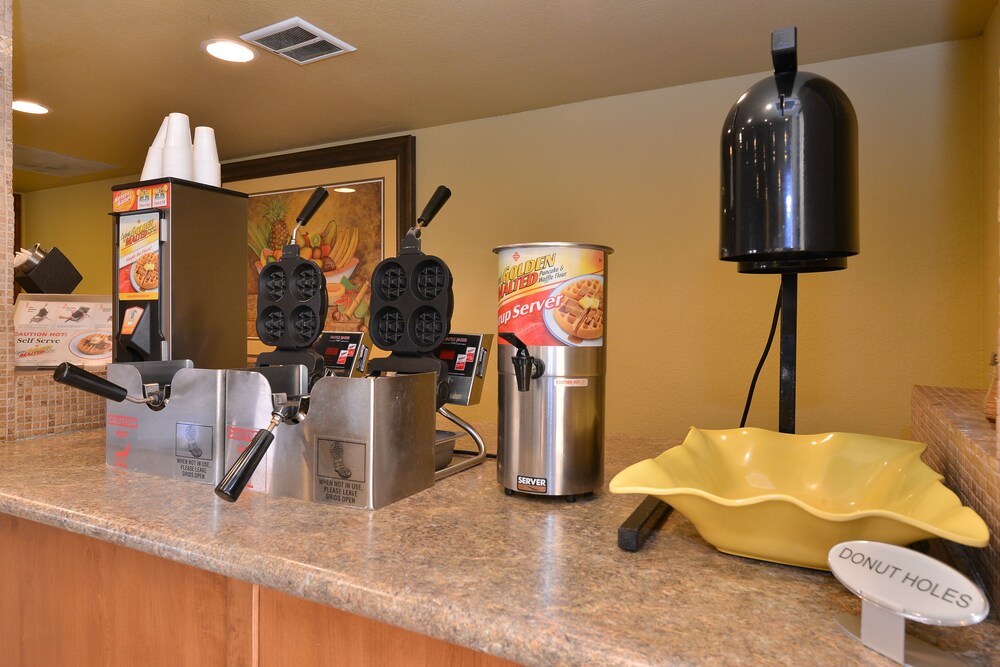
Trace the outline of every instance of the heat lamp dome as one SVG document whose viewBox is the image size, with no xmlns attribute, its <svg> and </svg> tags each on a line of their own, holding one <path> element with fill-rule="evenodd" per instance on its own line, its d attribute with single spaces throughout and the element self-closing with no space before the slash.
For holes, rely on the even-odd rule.
<svg viewBox="0 0 1000 667">
<path fill-rule="evenodd" d="M 722 165 L 720 259 L 739 262 L 739 272 L 759 273 L 808 272 L 846 269 L 846 258 L 859 253 L 857 158 L 857 117 L 848 96 L 836 85 L 822 76 L 792 69 L 762 80 L 742 94 L 726 116 L 721 139 Z"/>
</svg>

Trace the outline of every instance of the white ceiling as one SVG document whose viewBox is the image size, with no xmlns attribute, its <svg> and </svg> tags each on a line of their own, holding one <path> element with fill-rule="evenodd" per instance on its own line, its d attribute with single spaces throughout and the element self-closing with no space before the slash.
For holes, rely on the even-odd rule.
<svg viewBox="0 0 1000 667">
<path fill-rule="evenodd" d="M 193 124 L 215 127 L 222 161 L 273 153 L 598 98 L 770 69 L 769 34 L 777 28 L 795 24 L 799 30 L 799 64 L 810 63 L 980 35 L 998 0 L 298 0 L 103 0 L 14 0 L 14 96 L 43 103 L 53 111 L 45 117 L 14 114 L 14 144 L 117 166 L 92 175 L 66 178 L 14 170 L 14 189 L 21 192 L 137 173 L 163 116 L 175 110 L 189 114 Z M 198 48 L 204 40 L 238 35 L 296 15 L 356 47 L 357 51 L 303 66 L 259 50 L 255 61 L 242 65 L 219 62 Z"/>
</svg>

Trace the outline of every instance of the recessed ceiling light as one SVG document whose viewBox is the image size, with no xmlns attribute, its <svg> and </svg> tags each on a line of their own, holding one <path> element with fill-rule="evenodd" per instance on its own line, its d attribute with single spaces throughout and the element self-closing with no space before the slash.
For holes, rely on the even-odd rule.
<svg viewBox="0 0 1000 667">
<path fill-rule="evenodd" d="M 15 100 L 12 104 L 13 110 L 31 114 L 48 114 L 49 109 L 39 104 L 23 100 Z"/>
<path fill-rule="evenodd" d="M 354 193 L 355 189 L 354 188 L 346 187 L 338 187 L 333 189 L 335 190 L 333 191 L 340 193 Z"/>
<path fill-rule="evenodd" d="M 222 60 L 241 63 L 251 61 L 254 57 L 254 52 L 247 47 L 234 41 L 222 39 L 210 40 L 203 43 L 202 47 L 211 55 Z"/>
</svg>

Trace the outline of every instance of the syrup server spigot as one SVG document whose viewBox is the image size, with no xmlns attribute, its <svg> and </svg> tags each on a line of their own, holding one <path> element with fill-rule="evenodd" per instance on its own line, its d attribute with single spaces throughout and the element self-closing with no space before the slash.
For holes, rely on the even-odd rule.
<svg viewBox="0 0 1000 667">
<path fill-rule="evenodd" d="M 545 369 L 544 362 L 529 355 L 527 347 L 515 334 L 507 332 L 500 332 L 499 336 L 518 350 L 512 358 L 512 362 L 515 370 L 515 377 L 518 392 L 527 392 L 530 387 L 530 381 L 541 377 Z"/>
</svg>

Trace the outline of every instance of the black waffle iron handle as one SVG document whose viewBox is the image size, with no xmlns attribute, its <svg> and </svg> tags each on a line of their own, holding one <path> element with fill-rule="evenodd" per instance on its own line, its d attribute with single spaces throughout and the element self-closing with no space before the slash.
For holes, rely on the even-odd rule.
<svg viewBox="0 0 1000 667">
<path fill-rule="evenodd" d="M 451 190 L 443 185 L 439 185 L 417 219 L 416 223 L 406 234 L 400 248 L 400 254 L 421 253 L 420 241 L 421 229 L 429 225 L 432 220 L 451 196 Z"/>
<path fill-rule="evenodd" d="M 293 249 L 292 247 L 296 245 L 295 240 L 299 227 L 305 226 L 329 196 L 328 190 L 321 186 L 315 189 L 309 199 L 296 219 L 297 223 L 289 239 L 283 249 L 283 257 L 285 248 Z M 297 248 L 294 249 L 297 255 Z"/>
<path fill-rule="evenodd" d="M 267 451 L 274 439 L 274 430 L 282 420 L 281 412 L 275 411 L 272 415 L 269 425 L 264 429 L 260 429 L 244 451 L 216 487 L 215 492 L 218 497 L 229 502 L 235 502 L 239 498 Z"/>
<path fill-rule="evenodd" d="M 55 369 L 53 377 L 55 381 L 102 397 L 119 403 L 127 399 L 127 389 L 89 372 L 68 362 L 63 362 Z"/>
<path fill-rule="evenodd" d="M 450 189 L 443 185 L 439 185 L 417 220 L 417 227 L 420 228 L 428 226 L 432 220 L 443 206 L 447 202 L 451 195 Z"/>
<path fill-rule="evenodd" d="M 322 187 L 317 187 L 304 207 L 296 219 L 298 225 L 306 225 L 329 195 L 328 191 Z"/>
<path fill-rule="evenodd" d="M 515 334 L 507 332 L 500 332 L 499 336 L 518 350 L 512 358 L 518 392 L 528 392 L 530 385 L 530 380 L 540 378 L 544 372 L 544 362 L 530 356 L 527 347 Z"/>
</svg>

